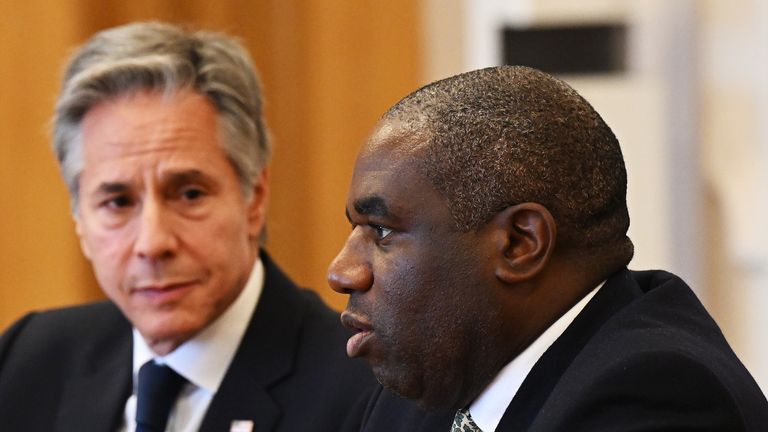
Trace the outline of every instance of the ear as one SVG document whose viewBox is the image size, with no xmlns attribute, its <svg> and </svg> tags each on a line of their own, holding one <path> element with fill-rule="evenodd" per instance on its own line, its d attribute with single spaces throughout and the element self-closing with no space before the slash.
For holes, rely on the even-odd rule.
<svg viewBox="0 0 768 432">
<path fill-rule="evenodd" d="M 555 249 L 557 230 L 555 220 L 551 214 L 543 205 L 536 203 L 522 203 L 505 209 L 497 214 L 491 221 L 495 226 L 497 234 L 498 258 L 495 270 L 495 274 L 498 279 L 509 284 L 530 280 L 542 272 L 549 262 Z"/>
<path fill-rule="evenodd" d="M 266 214 L 269 198 L 269 167 L 265 167 L 258 176 L 253 187 L 252 194 L 248 207 L 248 213 L 249 235 L 255 238 L 259 238 L 266 222 Z"/>
<path fill-rule="evenodd" d="M 87 243 L 83 234 L 84 230 L 81 219 L 79 215 L 79 210 L 75 210 L 76 213 L 74 214 L 73 218 L 75 225 L 75 230 L 80 242 L 81 249 L 85 257 L 89 260 L 91 260 L 91 251 Z"/>
</svg>

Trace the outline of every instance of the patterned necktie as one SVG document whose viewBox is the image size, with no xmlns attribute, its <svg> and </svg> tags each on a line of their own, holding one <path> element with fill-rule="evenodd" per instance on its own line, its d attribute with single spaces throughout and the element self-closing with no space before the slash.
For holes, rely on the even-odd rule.
<svg viewBox="0 0 768 432">
<path fill-rule="evenodd" d="M 136 423 L 136 432 L 164 432 L 170 411 L 186 379 L 165 365 L 158 365 L 151 359 L 140 368 L 138 376 Z"/>
<path fill-rule="evenodd" d="M 468 409 L 462 409 L 457 411 L 454 420 L 452 427 L 451 432 L 483 432 L 478 426 L 472 419 Z"/>
</svg>

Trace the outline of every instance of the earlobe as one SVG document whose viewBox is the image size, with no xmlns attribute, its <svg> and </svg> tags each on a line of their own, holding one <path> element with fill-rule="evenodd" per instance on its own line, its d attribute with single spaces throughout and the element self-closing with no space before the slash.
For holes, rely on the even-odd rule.
<svg viewBox="0 0 768 432">
<path fill-rule="evenodd" d="M 264 226 L 266 218 L 266 211 L 269 198 L 269 167 L 263 169 L 257 178 L 253 187 L 252 194 L 248 207 L 249 234 L 254 237 L 259 237 Z"/>
<path fill-rule="evenodd" d="M 522 203 L 505 209 L 497 214 L 492 221 L 498 231 L 498 245 L 497 264 L 495 270 L 496 277 L 502 281 L 509 284 L 522 282 L 533 278 L 543 270 L 549 262 L 554 251 L 557 232 L 555 220 L 549 211 L 539 203 Z"/>
</svg>

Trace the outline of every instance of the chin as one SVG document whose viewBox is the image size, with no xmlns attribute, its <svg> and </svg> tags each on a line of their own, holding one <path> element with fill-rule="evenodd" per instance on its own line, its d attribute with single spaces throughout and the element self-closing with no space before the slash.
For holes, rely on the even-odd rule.
<svg viewBox="0 0 768 432">
<path fill-rule="evenodd" d="M 416 378 L 415 375 L 402 367 L 396 368 L 388 368 L 380 364 L 378 365 L 372 365 L 372 371 L 377 380 L 382 386 L 396 394 L 406 399 L 415 400 L 419 399 L 422 393 L 422 387 L 419 379 Z"/>
<path fill-rule="evenodd" d="M 398 389 L 381 384 L 400 397 L 413 401 L 419 408 L 427 411 L 431 411 L 447 409 L 459 409 L 465 407 L 466 404 L 459 404 L 453 399 L 446 398 L 446 395 L 439 392 L 434 392 L 423 391 L 417 394 L 416 392 L 410 391 L 413 389 Z"/>
<path fill-rule="evenodd" d="M 437 383 L 430 383 L 424 379 L 418 379 L 412 375 L 399 375 L 380 373 L 380 371 L 374 370 L 374 374 L 381 385 L 401 397 L 412 401 L 420 408 L 428 411 L 448 409 L 455 410 L 464 408 L 470 403 L 473 398 L 468 396 L 461 391 L 458 386 L 443 382 Z"/>
<path fill-rule="evenodd" d="M 439 393 L 435 394 L 425 394 L 420 398 L 413 401 L 421 408 L 425 410 L 443 410 L 445 409 L 456 410 L 467 407 L 468 403 L 460 403 L 454 398 L 447 398 L 445 393 Z"/>
<path fill-rule="evenodd" d="M 172 315 L 165 317 L 159 317 L 146 323 L 134 323 L 135 326 L 147 341 L 151 341 L 165 343 L 170 343 L 176 346 L 191 338 L 202 329 L 200 323 L 181 319 Z"/>
<path fill-rule="evenodd" d="M 405 399 L 412 401 L 422 409 L 429 410 L 442 409 L 452 404 L 445 399 L 445 394 L 438 391 L 429 391 L 429 387 L 423 380 L 423 374 L 412 372 L 403 368 L 389 369 L 380 365 L 373 367 L 374 375 L 379 383 L 385 388 L 397 395 Z"/>
</svg>

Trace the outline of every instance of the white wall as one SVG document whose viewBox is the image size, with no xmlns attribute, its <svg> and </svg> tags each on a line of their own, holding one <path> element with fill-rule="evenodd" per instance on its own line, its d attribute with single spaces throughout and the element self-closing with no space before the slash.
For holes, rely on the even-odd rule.
<svg viewBox="0 0 768 432">
<path fill-rule="evenodd" d="M 768 218 L 766 194 L 768 158 L 768 2 L 753 0 L 572 0 L 568 2 L 552 0 L 423 0 L 424 20 L 425 82 L 500 62 L 499 41 L 494 32 L 501 22 L 532 23 L 625 22 L 629 27 L 629 69 L 624 74 L 583 78 L 563 77 L 590 100 L 619 137 L 627 163 L 629 179 L 628 198 L 632 220 L 630 233 L 637 248 L 631 268 L 663 268 L 679 274 L 689 282 L 720 324 L 729 341 L 764 390 L 768 390 L 768 235 L 765 222 Z"/>
<path fill-rule="evenodd" d="M 768 391 L 768 262 L 768 232 L 765 227 L 768 216 L 768 150 L 768 30 L 768 2 L 744 0 L 717 1 L 709 0 L 698 3 L 699 36 L 697 41 L 701 82 L 699 89 L 701 104 L 700 116 L 701 136 L 700 154 L 707 193 L 708 259 L 709 278 L 713 284 L 712 310 L 735 349 L 765 391 Z"/>
</svg>

